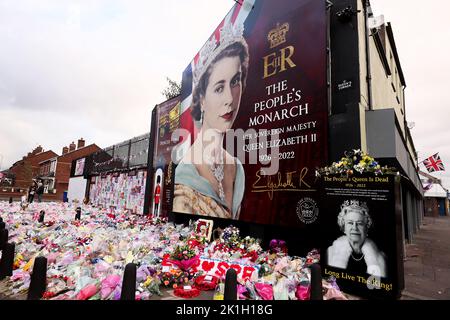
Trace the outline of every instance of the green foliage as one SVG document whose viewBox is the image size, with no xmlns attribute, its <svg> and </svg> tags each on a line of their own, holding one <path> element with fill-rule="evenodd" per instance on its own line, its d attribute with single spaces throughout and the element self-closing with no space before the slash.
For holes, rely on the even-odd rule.
<svg viewBox="0 0 450 320">
<path fill-rule="evenodd" d="M 181 94 L 181 83 L 179 83 L 175 81 L 170 79 L 171 78 L 166 77 L 167 81 L 168 81 L 168 85 L 161 93 L 168 99 L 174 98 L 175 97 Z"/>
</svg>

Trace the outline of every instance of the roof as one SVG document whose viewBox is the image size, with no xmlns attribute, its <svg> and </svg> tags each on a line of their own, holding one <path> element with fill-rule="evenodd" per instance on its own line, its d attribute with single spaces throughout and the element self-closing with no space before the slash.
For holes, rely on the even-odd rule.
<svg viewBox="0 0 450 320">
<path fill-rule="evenodd" d="M 70 162 L 74 159 L 85 157 L 87 154 L 84 153 L 87 149 L 91 147 L 94 147 L 95 151 L 91 152 L 92 153 L 96 152 L 97 151 L 102 149 L 94 143 L 89 145 L 88 145 L 68 152 L 64 154 L 57 157 L 58 161 L 64 161 L 66 157 L 67 158 L 70 159 Z"/>
<path fill-rule="evenodd" d="M 425 190 L 424 196 L 427 197 L 448 198 L 447 197 L 447 190 L 440 185 L 440 184 L 433 183 L 430 189 L 426 191 Z"/>
<path fill-rule="evenodd" d="M 53 157 L 58 157 L 58 154 L 57 154 L 51 150 L 47 150 L 33 155 L 34 154 L 25 156 L 25 159 L 21 159 L 15 162 L 10 168 L 12 168 L 25 162 L 26 161 L 32 161 L 34 158 L 41 157 L 45 156 L 44 157 L 48 156 L 48 159 L 50 159 Z M 44 161 L 39 161 L 38 164 L 39 164 L 47 160 L 42 160 Z"/>
<path fill-rule="evenodd" d="M 390 22 L 388 22 L 386 26 L 386 29 L 388 37 L 396 63 L 397 69 L 399 73 L 400 78 L 402 85 L 406 87 L 405 77 L 404 76 L 403 71 L 401 67 L 400 61 L 398 53 L 393 34 L 392 27 Z"/>
<path fill-rule="evenodd" d="M 60 155 L 56 155 L 55 157 L 47 159 L 43 161 L 39 162 L 40 165 L 47 162 L 56 161 L 59 156 Z"/>
</svg>

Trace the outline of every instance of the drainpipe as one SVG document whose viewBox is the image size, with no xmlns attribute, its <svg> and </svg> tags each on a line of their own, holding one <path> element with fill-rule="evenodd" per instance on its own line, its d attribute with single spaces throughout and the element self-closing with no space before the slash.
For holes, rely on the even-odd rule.
<svg viewBox="0 0 450 320">
<path fill-rule="evenodd" d="M 369 38 L 369 31 L 368 22 L 369 14 L 372 15 L 372 12 L 370 6 L 370 1 L 368 0 L 362 0 L 363 2 L 364 13 L 365 29 L 365 40 L 366 62 L 366 70 L 367 74 L 366 78 L 367 82 L 368 106 L 369 111 L 374 109 L 373 108 L 372 101 L 371 72 L 370 61 Z"/>
</svg>

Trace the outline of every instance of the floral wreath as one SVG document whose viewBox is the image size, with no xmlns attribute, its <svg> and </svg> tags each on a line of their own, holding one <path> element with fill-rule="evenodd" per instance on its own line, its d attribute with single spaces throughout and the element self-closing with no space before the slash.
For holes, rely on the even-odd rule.
<svg viewBox="0 0 450 320">
<path fill-rule="evenodd" d="M 198 288 L 189 286 L 181 286 L 174 289 L 174 295 L 180 297 L 187 299 L 185 298 L 193 298 L 199 296 L 201 292 Z"/>
<path fill-rule="evenodd" d="M 339 174 L 348 176 L 353 175 L 355 171 L 361 174 L 366 173 L 374 173 L 375 175 L 392 174 L 400 174 L 396 168 L 386 166 L 382 167 L 374 158 L 359 149 L 353 150 L 348 152 L 344 152 L 344 155 L 339 162 L 333 162 L 331 166 L 316 169 L 316 176 Z"/>
</svg>

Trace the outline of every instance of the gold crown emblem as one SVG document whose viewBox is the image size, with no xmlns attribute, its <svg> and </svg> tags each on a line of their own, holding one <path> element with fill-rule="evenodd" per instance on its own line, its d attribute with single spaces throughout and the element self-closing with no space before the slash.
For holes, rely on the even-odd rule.
<svg viewBox="0 0 450 320">
<path fill-rule="evenodd" d="M 341 211 L 345 209 L 350 209 L 358 211 L 366 212 L 366 213 L 368 212 L 368 208 L 366 203 L 362 201 L 356 200 L 345 200 L 343 204 L 341 206 Z"/>
<path fill-rule="evenodd" d="M 178 127 L 179 123 L 180 109 L 180 103 L 177 103 L 175 107 L 171 110 L 169 112 L 169 116 L 170 130 L 174 130 Z"/>
<path fill-rule="evenodd" d="M 289 30 L 289 24 L 285 23 L 281 25 L 277 22 L 277 26 L 269 32 L 267 37 L 269 42 L 270 42 L 270 48 L 273 48 L 285 42 L 286 42 L 286 34 Z"/>
</svg>

